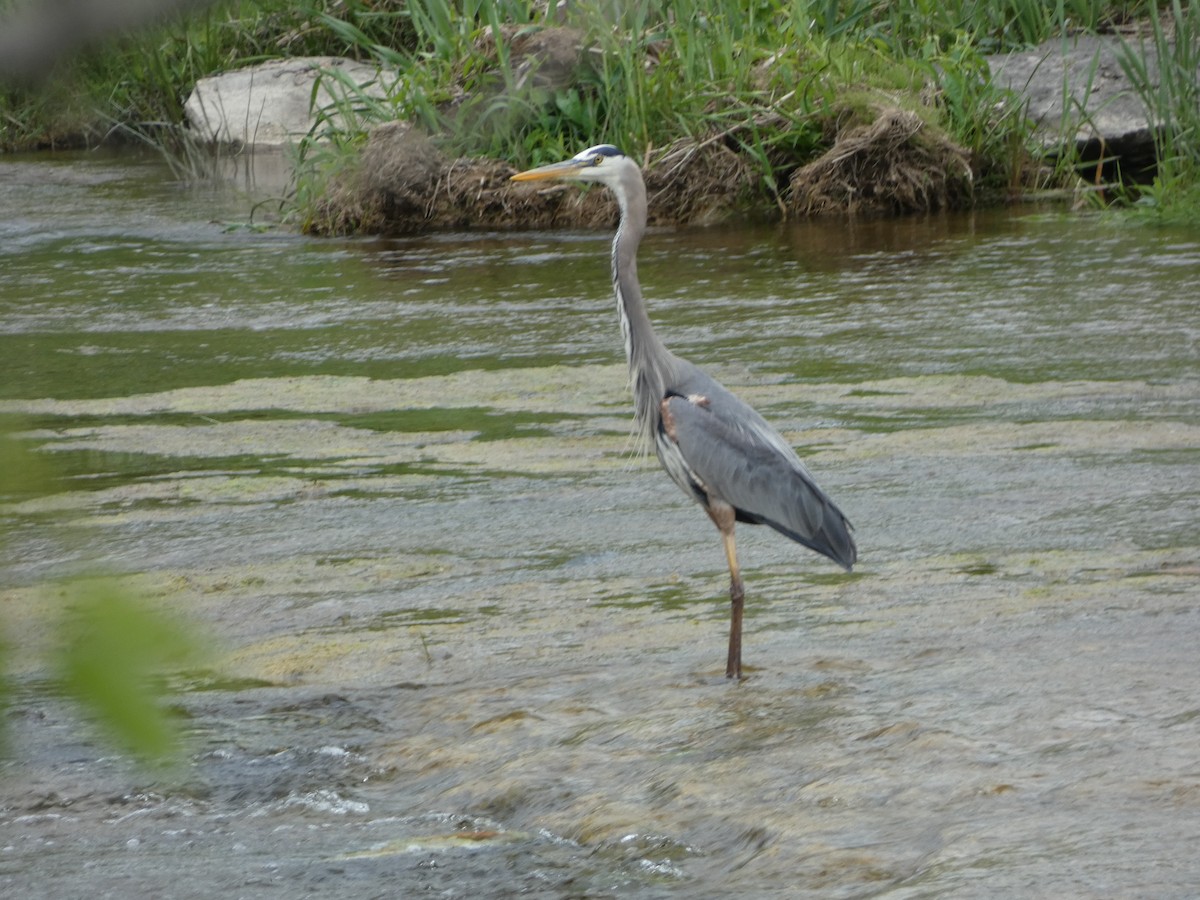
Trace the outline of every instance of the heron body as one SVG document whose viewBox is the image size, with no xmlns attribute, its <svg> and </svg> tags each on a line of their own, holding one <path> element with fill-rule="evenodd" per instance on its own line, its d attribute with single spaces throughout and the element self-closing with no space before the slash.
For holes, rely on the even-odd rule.
<svg viewBox="0 0 1200 900">
<path fill-rule="evenodd" d="M 612 247 L 612 277 L 634 399 L 637 428 L 674 482 L 706 511 L 721 533 L 730 573 L 731 621 L 726 677 L 742 678 L 741 638 L 744 589 L 736 554 L 734 532 L 735 522 L 766 525 L 850 570 L 858 555 L 848 520 L 817 484 L 789 444 L 757 412 L 697 366 L 672 354 L 661 342 L 647 314 L 636 271 L 636 253 L 646 226 L 648 201 L 638 165 L 610 144 L 589 148 L 569 160 L 515 174 L 516 182 L 549 179 L 604 183 L 617 197 L 621 216 Z"/>
</svg>

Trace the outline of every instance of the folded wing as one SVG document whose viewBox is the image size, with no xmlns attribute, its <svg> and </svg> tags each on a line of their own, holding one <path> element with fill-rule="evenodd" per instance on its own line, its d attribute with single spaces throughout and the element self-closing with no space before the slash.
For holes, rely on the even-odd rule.
<svg viewBox="0 0 1200 900">
<path fill-rule="evenodd" d="M 697 396 L 669 395 L 664 412 L 669 414 L 669 434 L 698 485 L 708 495 L 734 506 L 739 521 L 767 525 L 850 570 L 857 557 L 850 524 L 829 497 L 819 488 L 786 441 L 751 408 L 724 389 Z"/>
</svg>

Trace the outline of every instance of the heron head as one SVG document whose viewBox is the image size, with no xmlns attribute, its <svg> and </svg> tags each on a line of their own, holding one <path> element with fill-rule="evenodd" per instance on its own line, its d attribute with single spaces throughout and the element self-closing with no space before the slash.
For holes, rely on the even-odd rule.
<svg viewBox="0 0 1200 900">
<path fill-rule="evenodd" d="M 555 180 L 573 180 L 591 182 L 601 182 L 611 184 L 630 166 L 637 167 L 628 157 L 613 145 L 601 144 L 584 150 L 570 159 L 517 173 L 510 178 L 514 181 Z"/>
</svg>

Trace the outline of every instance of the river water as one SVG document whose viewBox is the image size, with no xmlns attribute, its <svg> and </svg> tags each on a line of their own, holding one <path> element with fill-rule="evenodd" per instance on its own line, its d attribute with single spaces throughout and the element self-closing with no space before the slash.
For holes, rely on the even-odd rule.
<svg viewBox="0 0 1200 900">
<path fill-rule="evenodd" d="M 716 530 L 633 445 L 620 339 L 607 281 L 607 234 L 470 233 L 395 240 L 317 240 L 247 225 L 252 197 L 234 185 L 184 187 L 152 158 L 92 154 L 0 159 L 0 415 L 59 477 L 55 489 L 5 500 L 3 621 L 14 679 L 0 792 L 0 892 L 13 897 L 241 896 L 676 897 L 1195 897 L 1200 890 L 1200 609 L 1200 235 L 1036 208 L 894 221 L 652 232 L 640 256 L 643 287 L 668 347 L 708 368 L 778 425 L 856 525 L 861 562 L 851 576 L 764 528 L 739 529 L 747 591 L 744 682 L 723 679 L 727 576 Z M 49 606 L 39 581 L 94 565 L 121 572 L 155 604 L 185 617 L 210 646 L 211 664 L 173 679 L 187 728 L 187 759 L 173 770 L 147 770 L 116 753 L 44 685 Z"/>
</svg>

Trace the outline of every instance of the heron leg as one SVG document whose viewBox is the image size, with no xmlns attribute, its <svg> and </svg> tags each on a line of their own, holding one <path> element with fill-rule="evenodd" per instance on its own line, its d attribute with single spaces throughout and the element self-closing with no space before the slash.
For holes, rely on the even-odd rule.
<svg viewBox="0 0 1200 900">
<path fill-rule="evenodd" d="M 731 618 L 726 673 L 727 678 L 742 678 L 741 657 L 741 642 L 744 599 L 744 589 L 737 561 L 733 529 L 731 528 L 726 532 L 721 532 L 731 575 L 730 593 L 731 603 Z"/>
<path fill-rule="evenodd" d="M 741 658 L 742 624 L 744 601 L 744 588 L 737 559 L 734 532 L 736 517 L 735 510 L 727 504 L 712 504 L 707 511 L 720 531 L 730 573 L 731 618 L 726 673 L 727 678 L 742 678 Z"/>
</svg>

